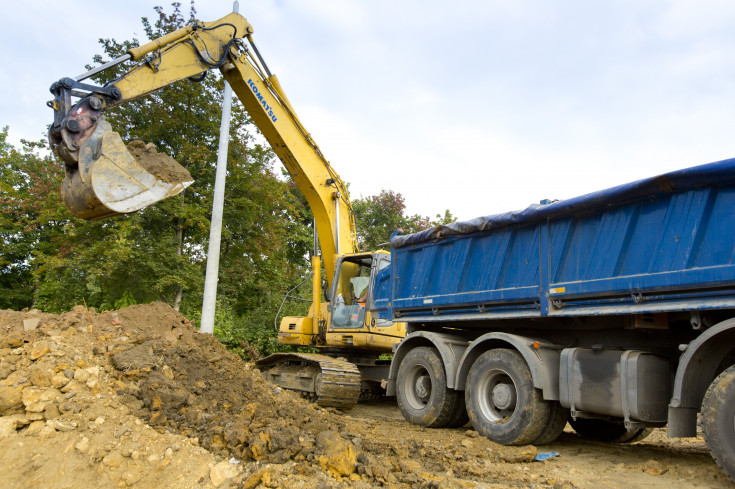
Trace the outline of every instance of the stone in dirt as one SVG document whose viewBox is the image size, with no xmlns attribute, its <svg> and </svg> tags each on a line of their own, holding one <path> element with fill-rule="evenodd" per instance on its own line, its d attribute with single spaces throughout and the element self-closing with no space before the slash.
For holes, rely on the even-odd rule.
<svg viewBox="0 0 735 489">
<path fill-rule="evenodd" d="M 24 407 L 21 396 L 22 389 L 10 386 L 4 386 L 0 385 L 0 416 L 4 416 L 12 414 L 18 414 L 24 412 Z"/>
<path fill-rule="evenodd" d="M 643 466 L 643 472 L 653 475 L 658 476 L 665 474 L 669 469 L 658 461 L 654 460 L 648 460 Z"/>
<path fill-rule="evenodd" d="M 271 474 L 275 471 L 271 468 L 266 468 L 258 471 L 254 474 L 247 478 L 243 484 L 242 489 L 254 489 L 265 479 L 269 479 Z"/>
<path fill-rule="evenodd" d="M 0 417 L 0 439 L 6 438 L 14 434 L 15 434 L 16 430 L 21 428 L 29 424 L 31 422 L 24 415 L 20 414 L 15 414 L 13 415 Z"/>
<path fill-rule="evenodd" d="M 156 359 L 154 355 L 154 348 L 159 349 L 160 347 L 157 341 L 148 341 L 140 345 L 115 354 L 111 356 L 111 360 L 116 369 L 123 371 L 128 371 L 146 368 L 150 368 L 156 365 Z"/>
<path fill-rule="evenodd" d="M 325 431 L 318 435 L 316 441 L 318 458 L 318 462 L 324 469 L 337 475 L 348 476 L 355 472 L 355 468 L 357 461 L 357 454 L 354 446 L 352 442 L 348 440 L 344 440 L 338 433 L 331 431 Z"/>
<path fill-rule="evenodd" d="M 33 346 L 29 355 L 30 359 L 35 361 L 45 355 L 50 351 L 49 345 L 44 342 L 36 342 Z"/>
<path fill-rule="evenodd" d="M 25 332 L 26 331 L 28 331 L 35 330 L 38 326 L 40 322 L 40 318 L 31 318 L 29 319 L 25 319 L 23 322 Z"/>
<path fill-rule="evenodd" d="M 223 461 L 212 467 L 210 471 L 210 477 L 212 484 L 216 487 L 220 486 L 223 482 L 236 476 L 241 472 L 241 468 L 237 465 L 233 464 L 228 461 Z"/>
<path fill-rule="evenodd" d="M 25 406 L 26 413 L 40 413 L 44 411 L 50 403 L 52 403 L 59 393 L 56 389 L 46 389 L 34 387 L 30 387 L 22 390 L 22 402 Z"/>
<path fill-rule="evenodd" d="M 496 454 L 497 461 L 501 461 L 507 463 L 528 463 L 533 461 L 538 453 L 536 447 L 532 445 L 527 446 L 513 447 L 504 447 L 502 451 Z"/>
</svg>

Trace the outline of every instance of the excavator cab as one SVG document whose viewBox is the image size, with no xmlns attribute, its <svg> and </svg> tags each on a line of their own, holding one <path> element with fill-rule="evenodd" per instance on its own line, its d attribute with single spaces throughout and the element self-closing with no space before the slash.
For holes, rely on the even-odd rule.
<svg viewBox="0 0 735 489">
<path fill-rule="evenodd" d="M 339 258 L 330 297 L 330 321 L 326 333 L 327 343 L 341 344 L 340 337 L 346 334 L 357 344 L 364 341 L 358 337 L 358 330 L 366 334 L 380 333 L 381 339 L 371 338 L 371 342 L 390 349 L 396 338 L 405 336 L 405 326 L 392 321 L 388 310 L 389 306 L 385 304 L 386 274 L 390 265 L 390 254 L 385 252 L 344 255 Z M 381 343 L 384 338 L 387 342 Z"/>
</svg>

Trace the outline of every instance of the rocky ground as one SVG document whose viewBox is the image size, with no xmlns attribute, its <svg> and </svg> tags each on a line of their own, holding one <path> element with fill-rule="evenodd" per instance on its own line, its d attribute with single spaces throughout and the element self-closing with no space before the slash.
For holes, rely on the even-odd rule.
<svg viewBox="0 0 735 489">
<path fill-rule="evenodd" d="M 470 488 L 522 487 L 527 488 L 731 488 L 735 486 L 713 462 L 702 439 L 669 440 L 661 429 L 642 442 L 624 446 L 585 442 L 568 430 L 557 442 L 545 447 L 503 447 L 479 436 L 470 426 L 459 429 L 426 429 L 406 424 L 392 401 L 360 404 L 349 412 L 316 408 L 292 393 L 264 383 L 256 370 L 228 351 L 211 336 L 200 334 L 188 320 L 164 304 L 154 303 L 98 314 L 81 306 L 63 315 L 28 312 L 0 311 L 0 458 L 3 462 L 0 483 L 3 488 L 165 487 L 170 488 L 315 488 L 319 487 Z M 533 461 L 537 454 L 552 451 L 560 454 L 542 462 Z"/>
</svg>

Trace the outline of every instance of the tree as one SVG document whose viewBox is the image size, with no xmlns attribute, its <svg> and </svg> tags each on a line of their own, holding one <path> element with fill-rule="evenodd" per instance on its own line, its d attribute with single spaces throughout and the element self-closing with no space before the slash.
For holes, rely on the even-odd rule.
<svg viewBox="0 0 735 489">
<path fill-rule="evenodd" d="M 380 194 L 357 199 L 352 201 L 352 205 L 356 218 L 358 241 L 359 248 L 364 251 L 379 249 L 381 244 L 387 243 L 392 233 L 399 229 L 406 233 L 417 232 L 438 224 L 444 224 L 454 221 L 454 217 L 448 209 L 443 216 L 437 215 L 435 220 L 417 214 L 410 216 L 405 216 L 405 199 L 401 194 L 390 190 L 381 190 Z"/>
<path fill-rule="evenodd" d="M 45 259 L 58 253 L 63 240 L 63 229 L 70 216 L 65 210 L 59 211 L 58 192 L 63 172 L 58 163 L 48 156 L 40 156 L 39 151 L 46 149 L 43 142 L 34 143 L 23 141 L 21 151 L 11 147 L 7 140 L 8 128 L 4 127 L 0 134 L 0 307 L 17 309 L 35 306 L 39 287 L 38 276 L 38 264 Z"/>
</svg>

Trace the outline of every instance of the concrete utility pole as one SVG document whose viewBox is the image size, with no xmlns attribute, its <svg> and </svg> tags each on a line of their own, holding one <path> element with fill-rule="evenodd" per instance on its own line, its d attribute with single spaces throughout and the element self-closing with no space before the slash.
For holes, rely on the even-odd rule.
<svg viewBox="0 0 735 489">
<path fill-rule="evenodd" d="M 223 96 L 222 118 L 221 123 L 215 181 L 212 213 L 208 251 L 200 330 L 203 333 L 213 334 L 216 303 L 222 224 L 224 201 L 226 172 L 232 97 L 232 90 L 229 84 L 225 81 Z M 239 12 L 239 1 L 234 1 L 233 6 L 233 12 Z"/>
</svg>

